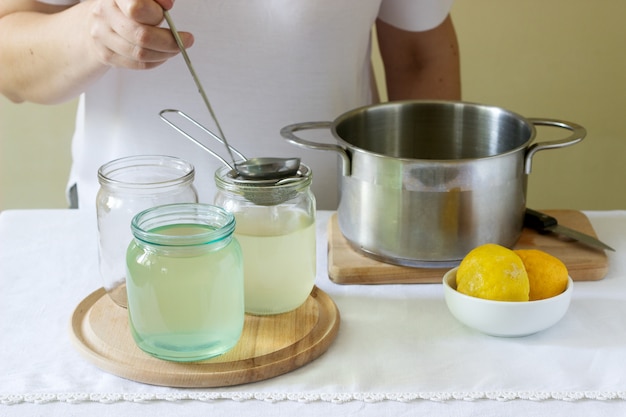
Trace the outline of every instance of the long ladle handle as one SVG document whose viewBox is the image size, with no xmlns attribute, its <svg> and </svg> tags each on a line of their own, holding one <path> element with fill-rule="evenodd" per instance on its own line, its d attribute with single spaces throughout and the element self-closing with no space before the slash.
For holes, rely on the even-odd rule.
<svg viewBox="0 0 626 417">
<path fill-rule="evenodd" d="M 236 170 L 236 163 L 232 152 L 221 127 L 200 81 L 196 73 L 176 28 L 168 11 L 164 10 L 164 16 L 170 28 L 170 30 L 178 46 L 195 83 L 202 98 L 218 130 L 219 135 L 226 146 L 229 155 L 232 162 L 232 167 Z"/>
</svg>

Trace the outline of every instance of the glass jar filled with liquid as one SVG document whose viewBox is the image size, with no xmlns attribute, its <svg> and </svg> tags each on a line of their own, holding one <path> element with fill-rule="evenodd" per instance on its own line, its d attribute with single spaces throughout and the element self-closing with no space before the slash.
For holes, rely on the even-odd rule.
<svg viewBox="0 0 626 417">
<path fill-rule="evenodd" d="M 312 179 L 311 170 L 302 163 L 299 172 L 295 176 L 276 180 L 246 180 L 238 178 L 235 172 L 226 167 L 216 170 L 215 179 L 218 190 L 214 203 L 234 214 L 236 221 L 235 235 L 241 244 L 244 260 L 245 306 L 246 313 L 257 315 L 267 315 L 283 313 L 296 309 L 306 301 L 314 285 L 316 274 L 316 246 L 315 199 L 310 189 Z"/>
<path fill-rule="evenodd" d="M 133 239 L 128 247 L 126 258 L 127 275 L 128 313 L 131 332 L 136 343 L 145 352 L 162 359 L 182 362 L 204 360 L 224 353 L 234 347 L 242 333 L 244 321 L 243 261 L 240 245 L 234 237 L 235 219 L 232 214 L 216 206 L 190 203 L 159 206 L 141 212 L 134 217 L 131 224 Z"/>
<path fill-rule="evenodd" d="M 164 156 L 141 155 L 116 159 L 101 166 L 98 172 L 98 178 L 100 185 L 96 200 L 99 246 L 99 263 L 100 273 L 104 288 L 115 303 L 123 307 L 127 305 L 125 284 L 126 280 L 125 261 L 126 248 L 131 238 L 130 224 L 133 216 L 145 209 L 160 205 L 175 203 L 193 203 L 199 200 L 193 184 L 195 172 L 193 165 L 179 158 Z"/>
</svg>

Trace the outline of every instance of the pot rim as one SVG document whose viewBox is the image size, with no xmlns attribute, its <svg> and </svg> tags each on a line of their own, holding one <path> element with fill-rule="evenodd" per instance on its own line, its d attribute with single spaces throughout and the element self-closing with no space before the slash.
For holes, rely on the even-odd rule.
<svg viewBox="0 0 626 417">
<path fill-rule="evenodd" d="M 353 152 L 360 152 L 372 156 L 383 158 L 391 158 L 398 161 L 409 162 L 413 163 L 418 162 L 437 163 L 441 164 L 452 163 L 456 164 L 460 162 L 492 159 L 516 153 L 526 149 L 536 139 L 536 129 L 534 124 L 527 118 L 517 113 L 501 107 L 466 101 L 442 100 L 424 100 L 416 99 L 414 100 L 404 100 L 387 102 L 361 106 L 345 112 L 334 119 L 330 127 L 331 133 L 340 146 Z M 396 157 L 364 149 L 348 142 L 337 133 L 337 126 L 350 118 L 369 110 L 377 108 L 396 107 L 405 106 L 408 105 L 436 105 L 457 106 L 479 108 L 488 110 L 501 112 L 521 121 L 529 128 L 530 133 L 528 139 L 523 143 L 507 151 L 496 154 L 477 157 L 443 159 Z"/>
</svg>

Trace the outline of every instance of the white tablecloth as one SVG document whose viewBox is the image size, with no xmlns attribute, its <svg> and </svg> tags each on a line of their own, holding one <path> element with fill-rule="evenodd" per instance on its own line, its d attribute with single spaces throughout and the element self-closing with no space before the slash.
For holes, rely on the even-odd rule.
<svg viewBox="0 0 626 417">
<path fill-rule="evenodd" d="M 609 255 L 610 271 L 602 281 L 576 282 L 571 307 L 562 321 L 549 330 L 523 338 L 493 338 L 468 329 L 456 321 L 446 309 L 441 284 L 363 286 L 334 284 L 327 278 L 326 229 L 331 212 L 318 212 L 318 286 L 333 298 L 341 313 L 341 325 L 337 338 L 326 353 L 313 362 L 290 373 L 264 381 L 229 388 L 205 390 L 158 387 L 134 382 L 101 371 L 77 353 L 69 339 L 69 321 L 74 308 L 83 298 L 101 286 L 98 275 L 95 219 L 90 212 L 63 210 L 14 210 L 0 213 L 0 415 L 112 415 L 116 413 L 144 413 L 156 416 L 184 413 L 188 415 L 348 415 L 358 412 L 371 416 L 390 415 L 546 415 L 589 416 L 626 415 L 626 211 L 586 212 L 600 238 L 617 250 Z"/>
</svg>

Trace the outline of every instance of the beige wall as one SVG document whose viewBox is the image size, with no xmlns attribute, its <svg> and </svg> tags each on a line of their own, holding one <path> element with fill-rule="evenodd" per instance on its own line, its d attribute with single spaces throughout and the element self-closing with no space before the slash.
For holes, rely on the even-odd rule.
<svg viewBox="0 0 626 417">
<path fill-rule="evenodd" d="M 576 122 L 587 128 L 588 134 L 584 141 L 569 148 L 538 153 L 535 158 L 528 191 L 529 205 L 537 208 L 626 209 L 626 163 L 626 50 L 624 46 L 626 27 L 622 18 L 626 15 L 626 2 L 609 0 L 590 1 L 582 0 L 543 1 L 539 0 L 512 1 L 458 0 L 454 9 L 462 49 L 464 94 L 466 100 L 489 103 L 508 108 L 525 116 L 559 118 Z"/>
<path fill-rule="evenodd" d="M 626 163 L 626 52 L 623 43 L 626 38 L 626 26 L 623 21 L 626 11 L 626 2 L 607 0 L 592 2 L 584 0 L 501 0 L 457 0 L 453 12 L 461 47 L 463 71 L 463 92 L 465 100 L 504 107 L 528 117 L 560 118 L 578 123 L 587 128 L 589 136 L 581 143 L 565 149 L 539 152 L 534 159 L 528 193 L 529 205 L 538 208 L 607 209 L 626 209 Z M 75 103 L 52 107 L 32 105 L 14 105 L 0 98 L 0 208 L 65 207 L 64 187 L 70 159 L 69 147 Z M 541 128 L 537 140 L 563 135 Z"/>
<path fill-rule="evenodd" d="M 65 187 L 71 161 L 70 146 L 76 103 L 72 102 L 57 106 L 46 106 L 27 103 L 16 105 L 0 95 L 0 210 L 15 208 L 66 208 Z"/>
</svg>

